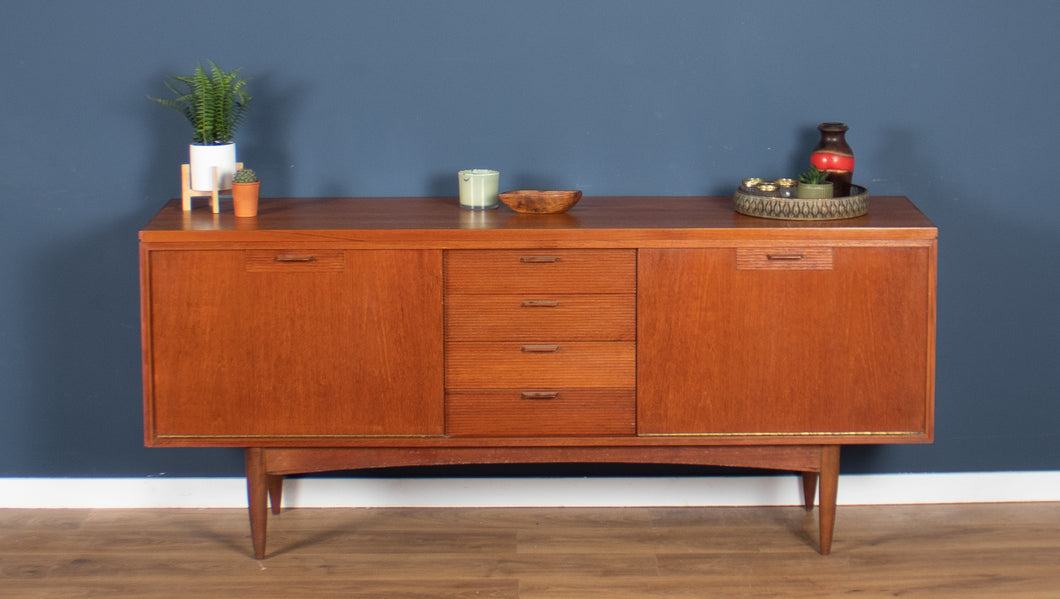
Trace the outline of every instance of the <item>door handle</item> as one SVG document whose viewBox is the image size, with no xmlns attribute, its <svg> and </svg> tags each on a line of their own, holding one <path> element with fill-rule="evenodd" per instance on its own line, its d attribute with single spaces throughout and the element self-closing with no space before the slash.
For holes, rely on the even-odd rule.
<svg viewBox="0 0 1060 599">
<path fill-rule="evenodd" d="M 522 352 L 527 353 L 554 353 L 559 351 L 559 345 L 528 344 L 522 346 Z"/>
<path fill-rule="evenodd" d="M 316 257 L 313 255 L 291 254 L 279 254 L 274 257 L 275 262 L 297 262 L 302 263 L 315 261 Z"/>
<path fill-rule="evenodd" d="M 528 400 L 554 400 L 558 398 L 559 393 L 555 391 L 525 391 L 521 394 L 523 399 Z"/>
</svg>

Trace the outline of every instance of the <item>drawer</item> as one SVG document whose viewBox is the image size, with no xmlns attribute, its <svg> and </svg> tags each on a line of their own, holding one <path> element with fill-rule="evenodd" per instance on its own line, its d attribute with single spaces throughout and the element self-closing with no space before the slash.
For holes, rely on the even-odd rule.
<svg viewBox="0 0 1060 599">
<path fill-rule="evenodd" d="M 636 325 L 636 300 L 633 294 L 593 295 L 525 294 L 521 295 L 449 295 L 446 299 L 446 339 L 454 341 L 497 341 L 545 339 L 564 341 L 634 341 Z"/>
<path fill-rule="evenodd" d="M 446 293 L 484 294 L 535 293 L 545 292 L 557 294 L 586 294 L 635 293 L 636 277 L 636 250 L 562 250 L 532 249 L 528 250 L 452 250 L 445 253 Z"/>
<path fill-rule="evenodd" d="M 558 343 L 480 342 L 448 342 L 446 346 L 446 388 L 511 388 L 544 387 L 631 388 L 635 386 L 635 342 L 562 342 Z"/>
<path fill-rule="evenodd" d="M 280 250 L 245 250 L 244 255 L 244 264 L 247 272 L 343 272 L 345 265 L 344 250 Z"/>
<path fill-rule="evenodd" d="M 491 389 L 487 390 L 457 390 L 446 393 L 446 433 L 451 436 L 473 436 L 504 437 L 528 436 L 539 437 L 564 436 L 631 436 L 635 434 L 635 393 L 633 389 L 562 389 L 546 390 Z"/>
</svg>

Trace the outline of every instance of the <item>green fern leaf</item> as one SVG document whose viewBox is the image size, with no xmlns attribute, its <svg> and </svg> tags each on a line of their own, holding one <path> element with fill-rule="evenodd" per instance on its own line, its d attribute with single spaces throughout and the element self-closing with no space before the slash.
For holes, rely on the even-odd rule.
<svg viewBox="0 0 1060 599">
<path fill-rule="evenodd" d="M 173 98 L 149 98 L 182 114 L 193 127 L 193 143 L 205 144 L 226 143 L 232 141 L 235 131 L 241 123 L 251 96 L 244 91 L 248 80 L 239 76 L 239 69 L 227 73 L 210 60 L 208 70 L 198 63 L 191 76 L 175 76 L 165 83 Z"/>
</svg>

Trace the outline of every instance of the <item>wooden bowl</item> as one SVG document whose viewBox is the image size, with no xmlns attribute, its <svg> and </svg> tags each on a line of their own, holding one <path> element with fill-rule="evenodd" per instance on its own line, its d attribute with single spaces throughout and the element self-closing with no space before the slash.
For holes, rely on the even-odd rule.
<svg viewBox="0 0 1060 599">
<path fill-rule="evenodd" d="M 566 212 L 578 202 L 582 196 L 582 192 L 578 190 L 552 191 L 526 190 L 515 190 L 498 194 L 501 201 L 516 212 L 534 214 L 554 214 Z"/>
</svg>

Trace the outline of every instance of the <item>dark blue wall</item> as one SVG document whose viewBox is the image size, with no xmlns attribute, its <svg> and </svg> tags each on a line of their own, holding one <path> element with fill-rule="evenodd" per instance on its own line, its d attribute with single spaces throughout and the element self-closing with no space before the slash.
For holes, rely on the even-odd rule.
<svg viewBox="0 0 1060 599">
<path fill-rule="evenodd" d="M 845 472 L 1060 470 L 1060 397 L 1057 382 L 1060 281 L 1059 69 L 1060 5 L 1051 0 L 1011 2 L 954 0 L 912 1 L 489 0 L 253 1 L 38 0 L 5 3 L 0 15 L 0 380 L 0 476 L 228 475 L 241 473 L 240 453 L 232 450 L 143 449 L 142 445 L 136 232 L 177 188 L 190 132 L 179 116 L 145 99 L 165 92 L 161 81 L 209 58 L 252 75 L 256 104 L 239 138 L 240 157 L 262 174 L 264 195 L 455 195 L 454 171 L 472 166 L 500 169 L 503 187 L 578 187 L 588 194 L 729 194 L 741 176 L 785 176 L 803 168 L 820 120 L 846 121 L 858 160 L 855 179 L 876 194 L 909 195 L 941 227 L 936 445 L 863 448 L 846 452 Z"/>
</svg>

